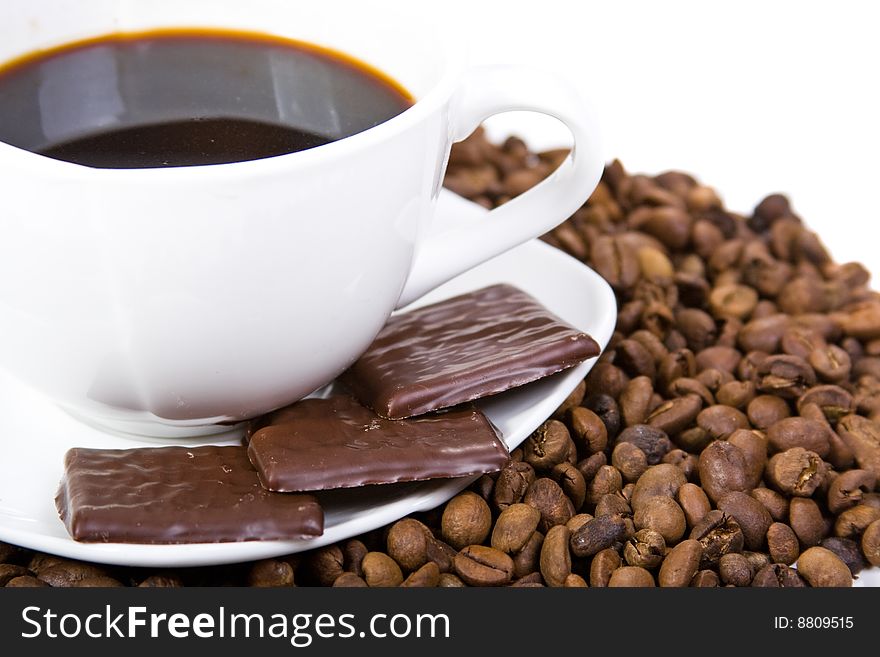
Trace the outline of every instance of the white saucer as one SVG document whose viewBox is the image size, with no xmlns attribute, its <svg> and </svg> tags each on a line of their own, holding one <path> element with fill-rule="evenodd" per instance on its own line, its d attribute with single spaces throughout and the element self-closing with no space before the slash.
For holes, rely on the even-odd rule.
<svg viewBox="0 0 880 657">
<path fill-rule="evenodd" d="M 85 544 L 71 540 L 57 515 L 53 498 L 63 470 L 63 455 L 69 447 L 123 448 L 156 443 L 113 436 L 72 417 L 41 395 L 0 370 L 0 451 L 0 539 L 20 546 L 77 559 L 128 566 L 170 567 L 197 566 L 246 561 L 288 554 L 339 541 L 390 523 L 409 513 L 436 507 L 467 486 L 473 478 L 362 488 L 319 495 L 325 510 L 325 532 L 320 538 L 304 541 L 278 541 L 177 545 Z M 457 278 L 417 302 L 421 305 L 500 282 L 508 282 L 530 293 L 554 313 L 593 336 L 603 349 L 610 339 L 616 320 L 616 303 L 611 289 L 596 273 L 560 251 L 539 241 L 530 242 Z M 593 365 L 595 358 L 570 370 L 479 403 L 481 408 L 500 430 L 509 448 L 517 446 L 559 405 Z M 437 221 L 454 214 L 456 221 L 469 212 L 478 220 L 484 209 L 444 192 Z"/>
</svg>

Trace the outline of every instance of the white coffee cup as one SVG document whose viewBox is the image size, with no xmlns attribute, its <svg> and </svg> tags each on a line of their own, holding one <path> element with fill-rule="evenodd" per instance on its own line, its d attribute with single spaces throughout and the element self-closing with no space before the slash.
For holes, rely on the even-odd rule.
<svg viewBox="0 0 880 657">
<path fill-rule="evenodd" d="M 342 51 L 385 72 L 414 94 L 414 106 L 379 126 L 319 148 L 256 161 L 182 168 L 120 170 L 96 169 L 51 159 L 0 142 L 0 365 L 80 417 L 115 430 L 154 436 L 203 435 L 294 401 L 334 379 L 369 345 L 392 311 L 456 275 L 559 224 L 585 201 L 599 180 L 602 164 L 595 122 L 581 98 L 547 72 L 513 68 L 465 70 L 461 47 L 450 33 L 411 16 L 383 14 L 379 20 L 373 3 L 266 0 L 5 0 L 0 5 L 0 63 L 37 50 L 100 35 L 172 27 L 214 27 L 256 31 L 297 39 Z M 451 144 L 471 133 L 484 118 L 510 110 L 531 110 L 558 117 L 574 134 L 574 152 L 545 182 L 488 214 L 484 222 L 435 225 L 431 223 Z"/>
</svg>

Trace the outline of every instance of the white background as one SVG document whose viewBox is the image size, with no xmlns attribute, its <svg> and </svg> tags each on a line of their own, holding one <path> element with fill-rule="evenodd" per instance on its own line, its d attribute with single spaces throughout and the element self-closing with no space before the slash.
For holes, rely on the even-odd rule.
<svg viewBox="0 0 880 657">
<path fill-rule="evenodd" d="M 880 9 L 870 1 L 788 2 L 768 0 L 721 3 L 708 1 L 636 2 L 553 0 L 447 0 L 425 3 L 426 11 L 447 13 L 468 39 L 473 64 L 511 62 L 536 64 L 562 72 L 589 97 L 601 120 L 606 161 L 617 156 L 629 170 L 654 173 L 671 168 L 685 169 L 716 188 L 731 209 L 747 213 L 766 193 L 781 191 L 790 195 L 796 210 L 823 239 L 837 260 L 861 260 L 873 269 L 875 285 L 880 279 L 880 256 L 876 252 L 880 218 Z M 499 132 L 525 132 L 538 147 L 560 142 L 560 132 L 517 116 L 499 123 Z"/>
</svg>

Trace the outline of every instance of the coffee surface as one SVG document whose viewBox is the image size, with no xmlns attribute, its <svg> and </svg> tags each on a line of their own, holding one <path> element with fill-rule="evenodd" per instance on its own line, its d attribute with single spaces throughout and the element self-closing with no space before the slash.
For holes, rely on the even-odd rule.
<svg viewBox="0 0 880 657">
<path fill-rule="evenodd" d="M 359 133 L 398 115 L 413 103 L 406 91 L 381 73 L 342 54 L 306 44 L 263 35 L 192 30 L 106 36 L 27 56 L 0 68 L 0 141 L 56 159 L 102 168 L 146 168 L 216 164 L 261 159 L 320 146 Z"/>
</svg>

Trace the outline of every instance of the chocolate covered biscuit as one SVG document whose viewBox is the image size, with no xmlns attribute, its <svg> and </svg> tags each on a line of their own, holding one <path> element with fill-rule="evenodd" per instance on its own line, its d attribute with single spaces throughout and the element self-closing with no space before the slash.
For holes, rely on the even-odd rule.
<svg viewBox="0 0 880 657">
<path fill-rule="evenodd" d="M 323 512 L 314 496 L 271 493 L 262 487 L 243 447 L 235 446 L 144 448 L 120 450 L 75 448 L 68 451 L 65 460 L 65 473 L 55 500 L 58 511 L 71 537 L 78 541 L 164 544 L 296 539 L 320 536 L 323 531 Z"/>
<path fill-rule="evenodd" d="M 524 292 L 510 285 L 499 284 L 392 317 L 363 356 L 342 376 L 342 380 L 360 401 L 384 418 L 397 419 L 406 418 L 495 394 L 566 369 L 599 354 L 599 346 L 591 337 L 565 323 Z"/>
<path fill-rule="evenodd" d="M 309 491 L 462 476 L 497 471 L 508 461 L 509 455 L 506 447 L 484 415 L 472 407 L 400 421 L 382 419 L 348 396 L 338 395 L 327 399 L 306 399 L 270 415 L 250 436 L 248 454 L 266 488 L 277 491 Z"/>
</svg>

